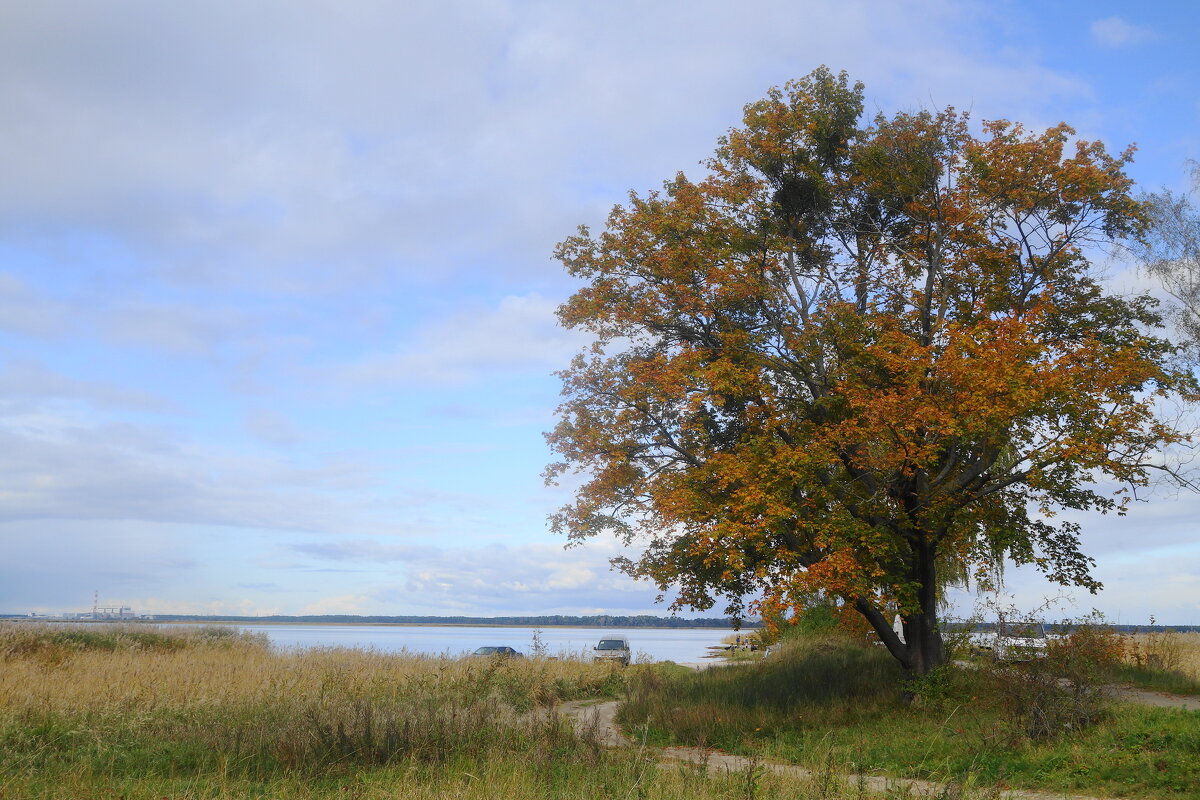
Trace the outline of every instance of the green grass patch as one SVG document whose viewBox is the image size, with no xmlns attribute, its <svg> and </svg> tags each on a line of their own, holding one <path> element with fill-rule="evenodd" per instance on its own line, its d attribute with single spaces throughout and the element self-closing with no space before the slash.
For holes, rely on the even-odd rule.
<svg viewBox="0 0 1200 800">
<path fill-rule="evenodd" d="M 570 661 L 442 659 L 353 650 L 278 652 L 228 629 L 19 625 L 0 629 L 0 798 L 124 798 L 128 800 L 256 798 L 509 798 L 612 797 L 675 800 L 774 797 L 835 800 L 870 796 L 840 776 L 857 767 L 978 786 L 987 782 L 1140 797 L 1185 797 L 1198 780 L 1197 713 L 1117 708 L 1101 723 L 1027 742 L 1029 720 L 1002 698 L 1025 696 L 1065 724 L 1076 724 L 1081 698 L 1057 695 L 1037 671 L 1019 667 L 994 680 L 980 671 L 942 671 L 914 686 L 922 702 L 908 706 L 899 700 L 906 678 L 886 653 L 833 638 L 805 637 L 760 662 L 698 672 L 672 664 L 618 668 Z M 707 776 L 690 767 L 659 765 L 653 749 L 606 750 L 545 710 L 563 700 L 627 696 L 626 725 L 650 722 L 654 741 L 699 743 L 802 763 L 818 772 L 814 779 L 777 777 L 758 769 Z"/>
<path fill-rule="evenodd" d="M 881 650 L 828 637 L 795 642 L 778 657 L 753 666 L 716 669 L 692 675 L 662 674 L 645 677 L 634 687 L 620 718 L 629 727 L 647 726 L 650 741 L 661 744 L 703 745 L 819 769 L 832 761 L 844 768 L 974 786 L 1005 786 L 1094 795 L 1157 798 L 1194 797 L 1200 784 L 1200 713 L 1105 703 L 1097 685 L 1062 686 L 1048 664 L 1037 663 L 980 669 L 944 668 L 917 682 L 909 681 Z M 915 702 L 905 702 L 905 691 L 917 693 Z"/>
<path fill-rule="evenodd" d="M 629 728 L 647 725 L 651 740 L 659 744 L 693 744 L 735 749 L 744 739 L 802 724 L 829 725 L 852 725 L 877 713 L 880 707 L 894 704 L 903 672 L 888 655 L 872 648 L 846 646 L 837 638 L 819 638 L 787 645 L 779 655 L 745 665 L 712 668 L 702 671 L 647 671 L 636 679 L 618 718 Z"/>
<path fill-rule="evenodd" d="M 948 709 L 896 708 L 849 726 L 796 726 L 757 739 L 743 740 L 738 749 L 760 751 L 764 756 L 812 765 L 827 757 L 853 766 L 856 770 L 879 771 L 894 775 L 988 786 L 1008 786 L 1084 794 L 1147 797 L 1193 797 L 1200 782 L 1200 713 L 1125 706 L 1113 709 L 1105 721 L 1076 732 L 1037 742 L 1012 736 L 997 708 L 963 706 Z"/>
<path fill-rule="evenodd" d="M 497 751 L 482 759 L 457 759 L 435 764 L 406 761 L 375 768 L 356 768 L 314 777 L 283 774 L 260 780 L 214 772 L 180 777 L 128 776 L 100 779 L 82 774 L 63 773 L 21 778 L 16 782 L 0 777 L 0 796 L 36 800 L 165 800 L 347 800 L 497 800 L 561 800 L 565 798 L 611 798 L 618 800 L 865 800 L 876 797 L 827 774 L 810 780 L 778 777 L 757 769 L 706 774 L 697 769 L 659 764 L 648 751 L 603 751 L 565 758 L 560 753 L 538 751 L 521 753 Z"/>
</svg>

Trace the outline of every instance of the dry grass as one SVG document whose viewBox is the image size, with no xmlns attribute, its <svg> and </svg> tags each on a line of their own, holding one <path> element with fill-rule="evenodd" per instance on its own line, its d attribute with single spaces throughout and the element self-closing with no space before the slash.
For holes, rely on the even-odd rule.
<svg viewBox="0 0 1200 800">
<path fill-rule="evenodd" d="M 383 765 L 406 759 L 437 762 L 507 750 L 572 747 L 575 740 L 567 724 L 550 716 L 524 713 L 560 700 L 611 694 L 623 685 L 623 677 L 608 665 L 565 661 L 452 659 L 349 649 L 274 652 L 260 639 L 198 629 L 150 630 L 143 627 L 39 625 L 17 623 L 0 626 L 0 763 L 0 768 L 36 774 L 56 767 L 94 775 L 169 774 L 220 770 L 258 777 L 293 772 L 322 774 L 356 765 Z"/>
<path fill-rule="evenodd" d="M 1125 638 L 1125 659 L 1130 665 L 1180 672 L 1195 680 L 1200 680 L 1200 632 L 1169 632 L 1136 633 Z"/>
<path fill-rule="evenodd" d="M 602 695 L 613 689 L 613 672 L 608 665 L 555 660 L 499 661 L 444 658 L 353 649 L 326 649 L 273 653 L 259 637 L 206 636 L 204 629 L 165 629 L 157 646 L 121 639 L 128 632 L 140 633 L 136 627 L 63 626 L 20 623 L 0 626 L 0 655 L 6 666 L 0 673 L 0 705 L 7 714 L 28 712 L 118 714 L 168 709 L 183 710 L 280 702 L 281 698 L 304 698 L 306 702 L 393 700 L 414 697 L 465 700 L 493 697 L 521 711 L 560 700 Z M 109 649 L 91 641 L 74 647 L 61 634 L 71 630 L 110 635 L 117 645 Z"/>
<path fill-rule="evenodd" d="M 572 698 L 611 696 L 623 690 L 627 678 L 652 669 L 568 661 L 452 659 L 345 649 L 274 653 L 261 638 L 231 635 L 229 629 L 0 623 L 0 798 L 122 798 L 129 800 L 245 798 L 470 798 L 635 797 L 662 800 L 709 800 L 782 796 L 782 780 L 759 772 L 712 775 L 660 765 L 651 749 L 606 750 L 593 738 L 579 737 L 562 717 L 527 711 Z M 857 787 L 836 787 L 826 780 L 786 783 L 788 797 L 829 799 L 865 797 Z"/>
</svg>

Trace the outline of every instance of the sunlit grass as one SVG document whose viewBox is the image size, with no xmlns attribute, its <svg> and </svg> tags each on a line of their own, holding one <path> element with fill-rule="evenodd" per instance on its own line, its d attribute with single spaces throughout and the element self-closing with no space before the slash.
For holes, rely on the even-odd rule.
<svg viewBox="0 0 1200 800">
<path fill-rule="evenodd" d="M 556 717 L 527 713 L 567 699 L 613 695 L 623 687 L 623 673 L 608 665 L 556 660 L 453 659 L 350 649 L 274 652 L 261 637 L 236 636 L 217 630 L 14 624 L 0 626 L 0 757 L 7 772 L 29 775 L 143 776 L 172 777 L 215 772 L 256 779 L 290 773 L 321 775 L 353 767 L 386 765 L 405 760 L 441 762 L 544 747 L 572 754 L 578 748 L 571 727 Z"/>
<path fill-rule="evenodd" d="M 699 744 L 733 747 L 744 737 L 788 727 L 800 720 L 845 724 L 877 712 L 879 706 L 897 704 L 903 672 L 892 657 L 878 648 L 848 646 L 835 636 L 785 642 L 779 654 L 749 664 L 714 668 L 697 673 L 686 671 L 644 673 L 634 680 L 629 699 L 621 711 L 621 719 L 631 727 L 650 722 L 651 730 L 672 732 L 668 743 Z"/>
<path fill-rule="evenodd" d="M 646 726 L 649 739 L 659 744 L 700 745 L 819 769 L 830 761 L 843 768 L 981 787 L 1001 785 L 1096 796 L 1192 797 L 1200 781 L 1200 712 L 1140 707 L 1106 702 L 1103 669 L 1088 670 L 1074 664 L 1080 683 L 1064 684 L 1059 678 L 1081 647 L 1089 653 L 1112 637 L 1084 637 L 1074 652 L 1061 652 L 1045 662 L 947 667 L 916 683 L 900 672 L 884 651 L 851 640 L 817 636 L 785 644 L 781 653 L 756 664 L 713 669 L 701 674 L 661 671 L 637 677 L 621 719 L 631 728 Z"/>
<path fill-rule="evenodd" d="M 154 631 L 151 645 L 146 643 L 145 632 L 114 627 L 108 631 L 22 623 L 0 626 L 0 657 L 6 661 L 0 676 L 0 701 L 10 714 L 31 711 L 109 714 L 136 708 L 208 709 L 223 705 L 279 703 L 290 697 L 323 703 L 419 698 L 455 701 L 495 698 L 520 711 L 566 699 L 613 694 L 623 683 L 608 665 L 565 660 L 507 660 L 461 659 L 345 648 L 274 652 L 262 637 L 213 635 L 204 629 L 179 628 Z"/>
<path fill-rule="evenodd" d="M 1123 663 L 1117 677 L 1142 687 L 1181 694 L 1200 694 L 1200 632 L 1157 631 L 1124 636 Z"/>
<path fill-rule="evenodd" d="M 273 651 L 262 637 L 238 635 L 228 628 L 21 624 L 0 624 L 0 797 L 52 799 L 119 798 L 126 800 L 268 798 L 285 800 L 463 798 L 642 798 L 646 800 L 703 800 L 779 797 L 846 800 L 873 796 L 839 777 L 846 764 L 829 761 L 815 778 L 778 777 L 756 768 L 708 774 L 692 767 L 660 763 L 654 748 L 608 749 L 552 710 L 561 700 L 622 696 L 628 683 L 658 674 L 693 673 L 671 665 L 620 667 L 569 660 L 500 660 L 458 659 L 347 649 Z"/>
<path fill-rule="evenodd" d="M 1120 708 L 1102 726 L 1044 743 L 1012 746 L 980 675 L 961 673 L 925 687 L 923 703 L 908 707 L 900 701 L 903 676 L 885 652 L 827 638 L 809 637 L 760 662 L 700 672 L 669 665 L 620 667 L 579 661 L 455 659 L 350 649 L 274 651 L 262 637 L 237 635 L 228 628 L 0 624 L 0 797 L 101 798 L 484 798 L 634 797 L 667 800 L 772 797 L 836 799 L 871 796 L 842 775 L 859 767 L 982 787 L 999 780 L 1102 794 L 1124 784 L 1149 797 L 1179 796 L 1178 787 L 1200 779 L 1200 726 L 1189 713 Z M 625 717 L 634 734 L 649 720 L 652 730 L 647 743 L 701 743 L 807 765 L 816 778 L 781 778 L 757 769 L 707 777 L 691 768 L 659 764 L 653 747 L 608 750 L 551 710 L 564 699 L 624 697 L 630 695 Z"/>
</svg>

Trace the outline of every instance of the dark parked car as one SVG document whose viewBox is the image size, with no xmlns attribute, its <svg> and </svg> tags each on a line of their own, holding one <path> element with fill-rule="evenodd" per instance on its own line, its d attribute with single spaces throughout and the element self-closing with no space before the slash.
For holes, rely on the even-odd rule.
<svg viewBox="0 0 1200 800">
<path fill-rule="evenodd" d="M 471 655 L 478 657 L 517 658 L 523 658 L 522 654 L 511 647 L 507 646 L 484 646 L 476 649 Z"/>
</svg>

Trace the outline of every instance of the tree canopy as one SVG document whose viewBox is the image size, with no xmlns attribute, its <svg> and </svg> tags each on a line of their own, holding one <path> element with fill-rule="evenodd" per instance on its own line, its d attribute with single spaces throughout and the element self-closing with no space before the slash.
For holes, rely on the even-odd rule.
<svg viewBox="0 0 1200 800">
<path fill-rule="evenodd" d="M 1097 589 L 1077 524 L 1054 518 L 1057 509 L 1123 511 L 1133 491 L 1166 472 L 1161 450 L 1187 437 L 1156 412 L 1164 397 L 1195 398 L 1191 374 L 1172 366 L 1173 345 L 1151 333 L 1160 322 L 1153 300 L 1107 292 L 1088 255 L 1094 247 L 1142 232 L 1147 218 L 1123 169 L 1132 151 L 1113 156 L 1099 142 L 1079 141 L 1064 123 L 1037 134 L 1006 121 L 986 122 L 973 134 L 966 115 L 949 109 L 863 118 L 863 86 L 823 68 L 745 107 L 744 124 L 722 137 L 702 180 L 678 174 L 659 191 L 630 195 L 598 235 L 582 227 L 558 246 L 556 257 L 583 286 L 558 310 L 562 325 L 592 333 L 595 343 L 562 372 L 564 401 L 548 441 L 561 459 L 547 469 L 547 481 L 578 471 L 585 481 L 551 522 L 574 540 L 610 530 L 642 553 L 617 565 L 679 593 L 676 606 L 708 609 L 721 597 L 739 615 L 749 597 L 762 608 L 785 609 L 820 591 L 859 611 L 901 663 L 922 673 L 945 660 L 935 603 L 939 581 L 951 569 L 986 577 L 1001 558 L 1036 565 L 1051 581 Z M 893 609 L 904 621 L 904 642 L 891 631 Z"/>
</svg>

